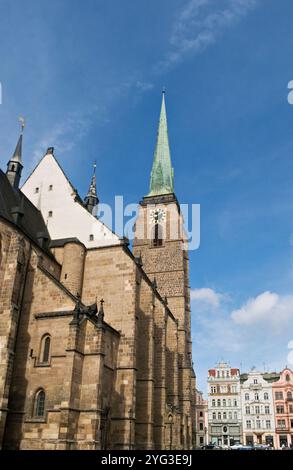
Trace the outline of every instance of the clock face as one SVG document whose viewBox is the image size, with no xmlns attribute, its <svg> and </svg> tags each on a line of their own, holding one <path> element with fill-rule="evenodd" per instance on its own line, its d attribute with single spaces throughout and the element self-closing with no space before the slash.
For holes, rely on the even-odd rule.
<svg viewBox="0 0 293 470">
<path fill-rule="evenodd" d="M 151 221 L 153 224 L 157 224 L 164 221 L 166 217 L 166 214 L 164 210 L 160 208 L 161 209 L 156 209 L 151 211 L 150 213 L 150 217 Z"/>
</svg>

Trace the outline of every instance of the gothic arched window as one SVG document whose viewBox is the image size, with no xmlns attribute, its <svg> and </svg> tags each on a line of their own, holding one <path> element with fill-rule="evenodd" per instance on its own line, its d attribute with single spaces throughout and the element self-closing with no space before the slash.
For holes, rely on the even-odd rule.
<svg viewBox="0 0 293 470">
<path fill-rule="evenodd" d="M 45 393 L 43 389 L 40 390 L 36 392 L 34 403 L 34 416 L 39 418 L 44 417 L 45 413 L 45 397 L 46 399 Z"/>
<path fill-rule="evenodd" d="M 152 229 L 152 246 L 155 247 L 159 247 L 163 245 L 163 229 L 161 225 L 156 223 Z"/>
<path fill-rule="evenodd" d="M 49 334 L 45 334 L 47 335 L 44 335 L 41 341 L 40 356 L 40 360 L 38 360 L 42 363 L 49 363 L 51 344 L 51 338 Z"/>
</svg>

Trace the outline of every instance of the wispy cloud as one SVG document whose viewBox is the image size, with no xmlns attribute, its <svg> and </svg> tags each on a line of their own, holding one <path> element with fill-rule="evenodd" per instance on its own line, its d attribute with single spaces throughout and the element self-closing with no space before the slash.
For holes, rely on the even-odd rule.
<svg viewBox="0 0 293 470">
<path fill-rule="evenodd" d="M 179 14 L 178 18 L 174 24 L 172 30 L 169 40 L 170 48 L 165 58 L 159 65 L 158 69 L 167 68 L 180 62 L 189 55 L 199 53 L 217 40 L 226 29 L 235 25 L 255 7 L 259 2 L 259 0 L 189 0 Z"/>
<path fill-rule="evenodd" d="M 85 111 L 74 111 L 68 114 L 63 120 L 56 123 L 47 132 L 46 131 L 35 145 L 33 151 L 33 156 L 31 164 L 32 167 L 36 165 L 49 146 L 54 146 L 60 155 L 72 151 L 77 144 L 86 136 L 93 126 L 101 124 L 105 124 L 111 122 L 111 111 L 113 106 L 119 98 L 133 90 L 138 96 L 151 90 L 154 85 L 150 82 L 137 80 L 136 78 L 132 78 L 109 88 L 108 93 L 108 97 L 104 99 L 103 103 L 99 105 L 93 105 Z"/>
<path fill-rule="evenodd" d="M 215 291 L 214 289 L 210 288 L 201 288 L 197 289 L 194 289 L 190 291 L 191 300 L 194 301 L 202 307 L 212 308 L 215 309 L 219 308 L 220 306 L 221 301 L 226 300 L 227 300 L 228 296 L 224 294 Z"/>
<path fill-rule="evenodd" d="M 92 113 L 80 115 L 76 112 L 72 112 L 61 122 L 55 123 L 51 129 L 47 131 L 35 145 L 33 152 L 33 159 L 31 163 L 34 166 L 44 154 L 48 147 L 55 146 L 59 153 L 70 152 L 75 146 L 89 131 L 93 123 Z"/>
</svg>

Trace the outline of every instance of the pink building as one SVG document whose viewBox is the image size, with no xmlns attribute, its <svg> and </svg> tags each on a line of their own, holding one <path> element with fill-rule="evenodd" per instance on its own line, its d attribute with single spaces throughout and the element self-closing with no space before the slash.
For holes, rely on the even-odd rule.
<svg viewBox="0 0 293 470">
<path fill-rule="evenodd" d="M 203 397 L 203 393 L 197 390 L 196 391 L 196 447 L 198 448 L 203 446 L 208 443 L 208 405 L 207 401 Z"/>
<path fill-rule="evenodd" d="M 276 442 L 277 448 L 281 448 L 283 446 L 293 446 L 293 371 L 286 367 L 280 374 L 280 379 L 272 384 L 275 416 L 276 436 L 277 437 Z"/>
</svg>

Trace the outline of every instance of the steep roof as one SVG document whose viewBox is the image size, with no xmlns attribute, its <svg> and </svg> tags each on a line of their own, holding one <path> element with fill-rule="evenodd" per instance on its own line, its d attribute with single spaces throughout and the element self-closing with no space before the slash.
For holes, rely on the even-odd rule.
<svg viewBox="0 0 293 470">
<path fill-rule="evenodd" d="M 20 190 L 12 187 L 5 173 L 0 169 L 0 216 L 15 225 L 37 244 L 40 245 L 37 235 L 42 233 L 49 241 L 49 234 L 45 223 L 41 213 Z M 22 213 L 22 217 L 15 218 L 12 214 L 18 211 Z"/>
<path fill-rule="evenodd" d="M 155 150 L 152 170 L 151 174 L 150 189 L 148 196 L 160 195 L 172 193 L 174 192 L 174 174 L 171 162 L 170 149 L 169 144 L 168 131 L 166 110 L 165 101 L 165 92 L 163 92 L 161 109 L 158 129 L 156 146 Z"/>
</svg>

